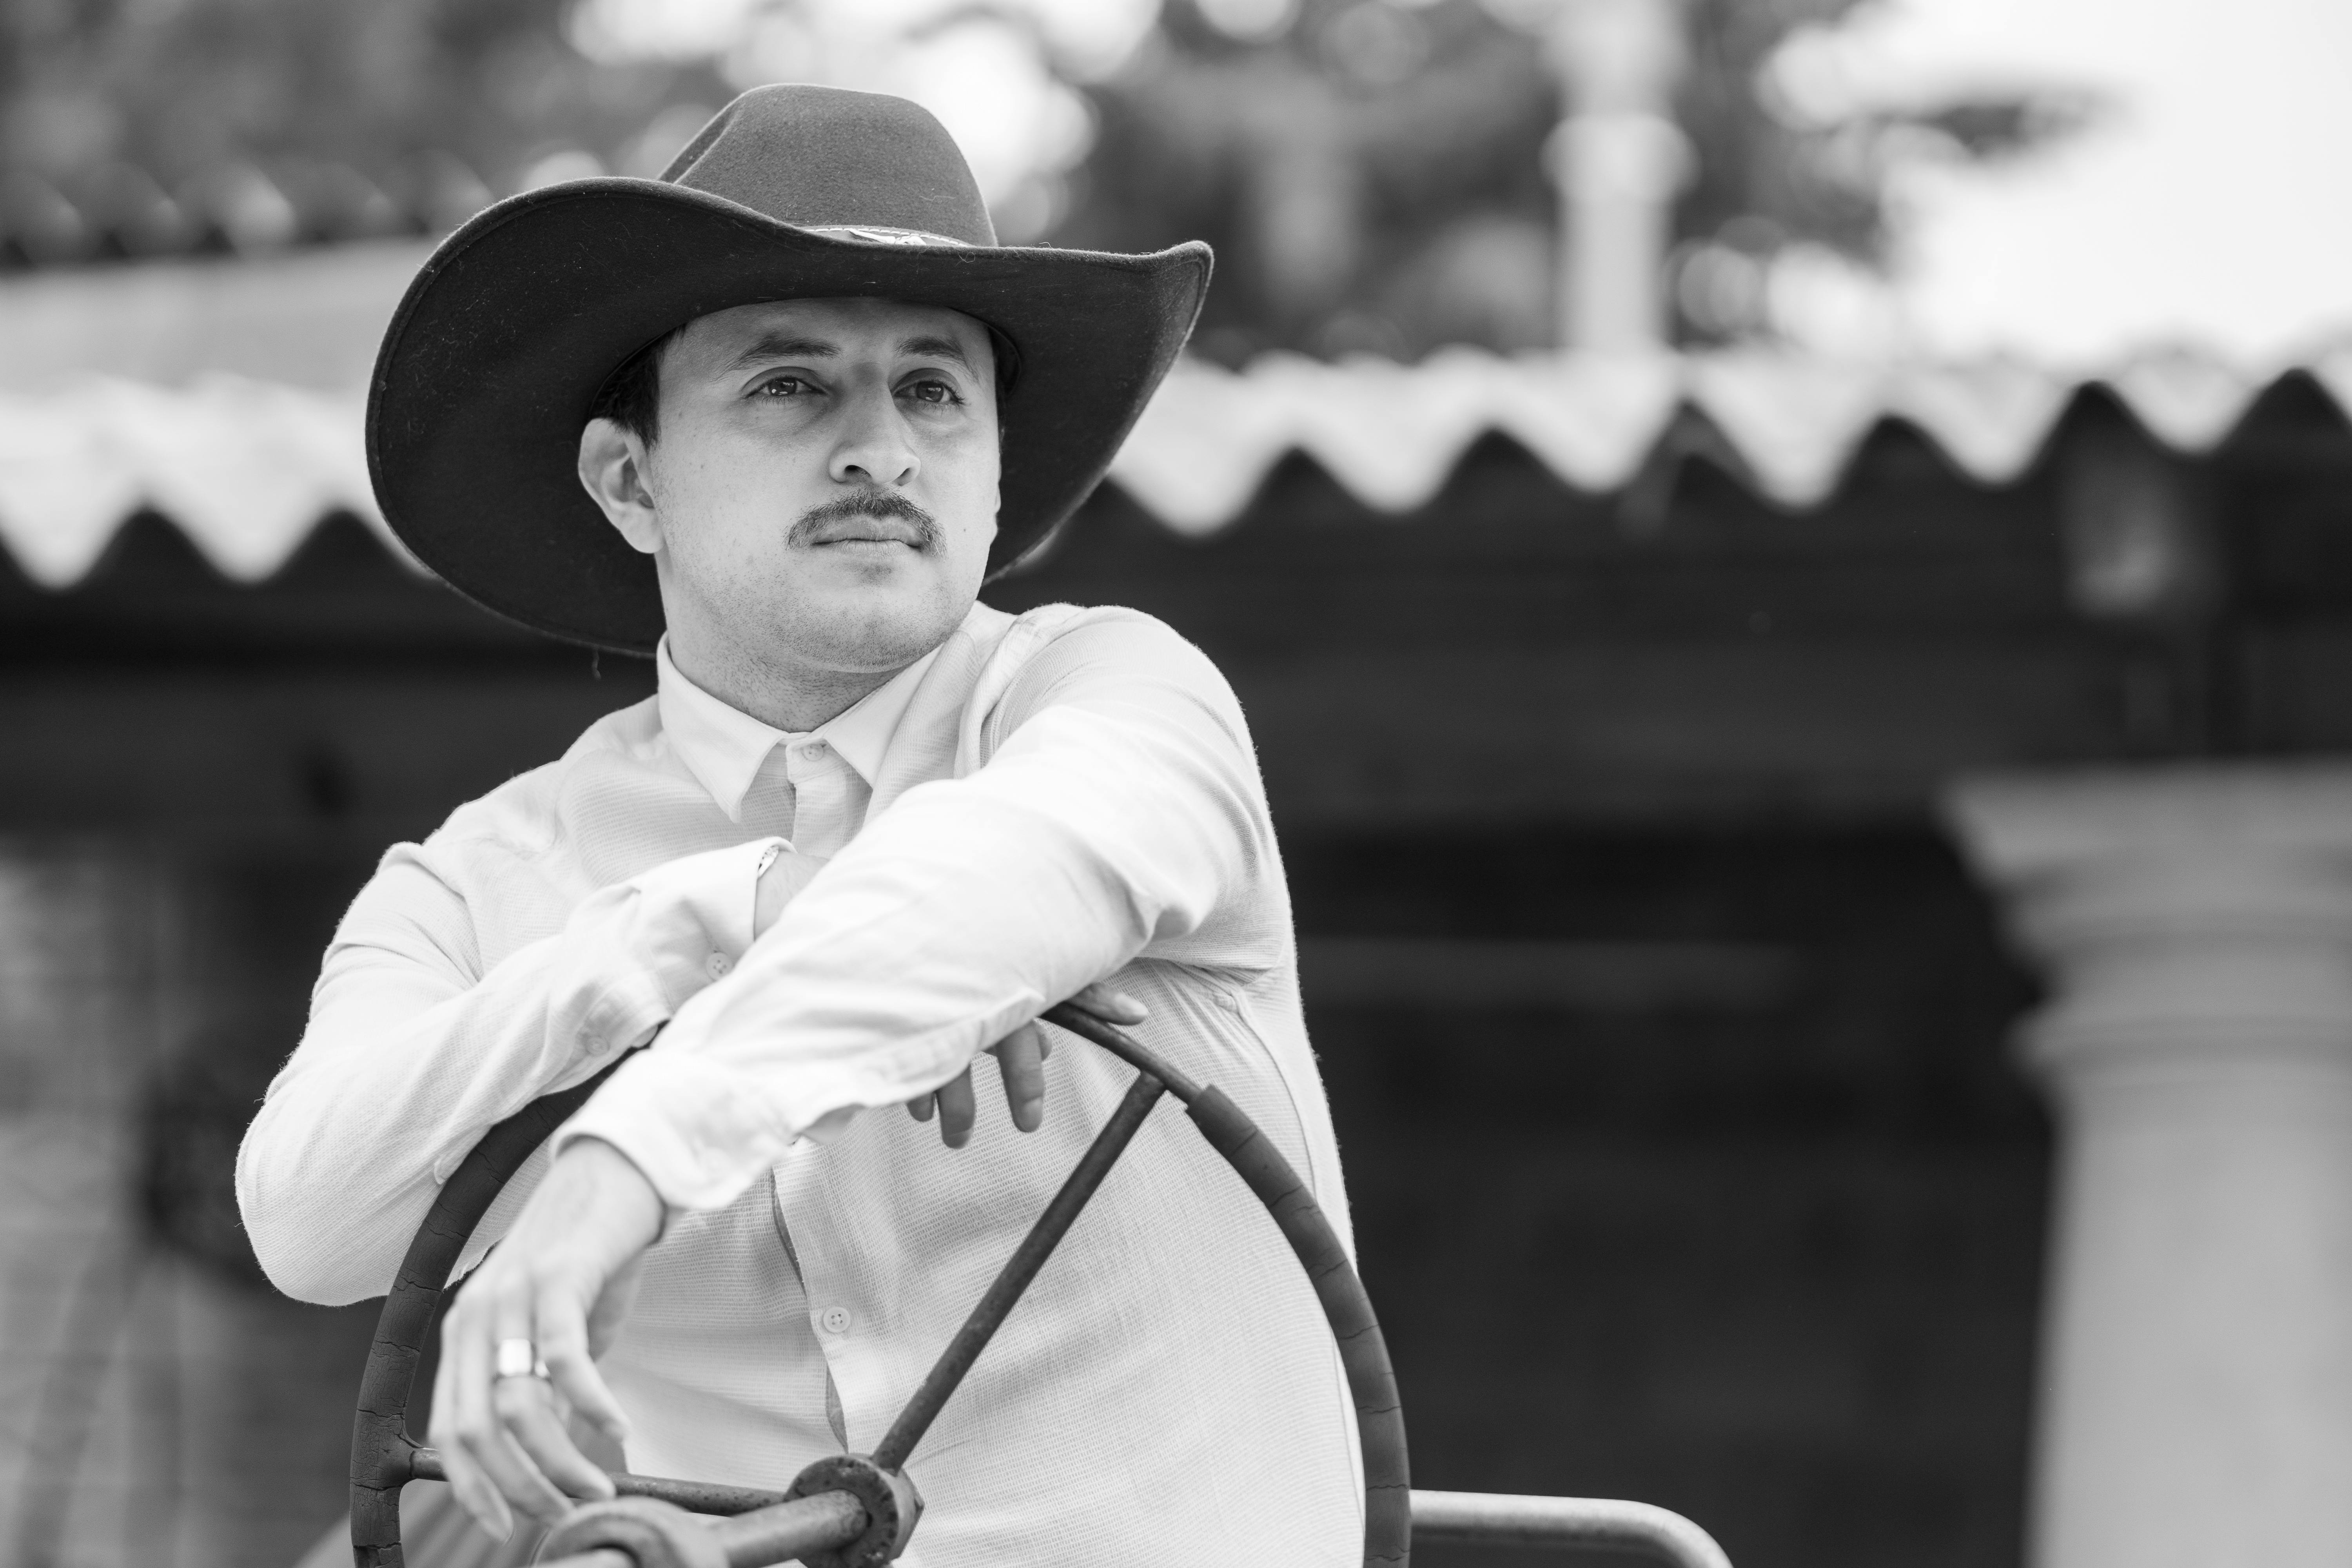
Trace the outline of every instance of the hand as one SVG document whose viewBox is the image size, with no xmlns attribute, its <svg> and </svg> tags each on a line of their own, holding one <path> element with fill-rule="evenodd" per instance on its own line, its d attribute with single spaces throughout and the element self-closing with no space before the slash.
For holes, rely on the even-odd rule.
<svg viewBox="0 0 2352 1568">
<path fill-rule="evenodd" d="M 445 1320 L 430 1431 L 456 1497 L 488 1533 L 502 1541 L 511 1533 L 511 1507 L 552 1521 L 578 1500 L 613 1497 L 609 1477 L 581 1453 L 566 1428 L 567 1418 L 582 1418 L 619 1442 L 626 1440 L 627 1419 L 594 1366 L 595 1358 L 608 1348 L 634 1298 L 639 1258 L 660 1233 L 664 1205 L 638 1168 L 609 1143 L 585 1138 L 565 1149 L 499 1245 L 465 1283 Z M 504 1341 L 529 1341 L 547 1370 L 547 1376 L 495 1376 L 496 1348 Z"/>
<path fill-rule="evenodd" d="M 1013 1126 L 1027 1133 L 1042 1126 L 1045 1089 L 1043 1064 L 1052 1045 L 1037 1022 L 1025 1023 L 987 1051 L 997 1058 Z M 956 1150 L 966 1143 L 977 1116 L 970 1066 L 958 1077 L 936 1091 L 908 1102 L 908 1110 L 919 1122 L 930 1121 L 936 1100 L 943 1144 Z M 1068 999 L 1070 1005 L 1109 1023 L 1129 1026 L 1147 1019 L 1149 1011 L 1137 1000 L 1100 982 L 1086 986 Z"/>
</svg>

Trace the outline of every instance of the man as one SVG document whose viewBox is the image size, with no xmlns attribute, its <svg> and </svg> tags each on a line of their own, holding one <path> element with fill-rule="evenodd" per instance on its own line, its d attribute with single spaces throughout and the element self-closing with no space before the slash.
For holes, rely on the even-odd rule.
<svg viewBox="0 0 2352 1568">
<path fill-rule="evenodd" d="M 493 1534 L 610 1489 L 564 1426 L 570 1414 L 623 1441 L 634 1469 L 773 1488 L 823 1454 L 870 1448 L 1123 1090 L 1127 1069 L 1076 1041 L 1046 1053 L 1038 1012 L 1080 992 L 1242 1103 L 1346 1226 L 1336 1142 L 1300 1016 L 1286 890 L 1245 726 L 1229 690 L 1201 654 L 1145 616 L 1057 605 L 1013 618 L 975 602 L 983 578 L 1029 552 L 1085 497 L 1180 347 L 1207 282 L 1204 247 L 1139 258 L 1000 247 L 953 142 L 914 105 L 870 95 L 784 86 L 749 93 L 716 118 L 660 181 L 589 180 L 515 197 L 457 231 L 420 274 L 388 332 L 370 405 L 370 461 L 386 517 L 418 556 L 477 601 L 547 633 L 657 658 L 658 696 L 597 723 L 563 757 L 460 809 L 429 840 L 391 850 L 330 948 L 305 1038 L 271 1089 L 239 1156 L 239 1197 L 257 1253 L 281 1289 L 329 1303 L 381 1293 L 436 1190 L 490 1124 L 643 1044 L 490 1212 L 445 1331 L 432 1427 L 459 1499 Z M 1265 1215 L 1189 1126 L 1156 1114 L 912 1458 L 929 1508 L 907 1561 L 940 1564 L 1352 1563 L 1360 1550 L 1360 1492 L 1345 1385 L 1312 1293 Z M 1003 1081 L 969 1068 L 994 1044 Z"/>
</svg>

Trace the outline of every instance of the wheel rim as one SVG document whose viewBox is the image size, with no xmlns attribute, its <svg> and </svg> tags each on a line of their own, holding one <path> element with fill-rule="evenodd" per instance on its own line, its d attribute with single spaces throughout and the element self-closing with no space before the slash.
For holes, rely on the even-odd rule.
<svg viewBox="0 0 2352 1568">
<path fill-rule="evenodd" d="M 1412 1531 L 1409 1460 L 1400 1398 L 1378 1320 L 1345 1249 L 1308 1188 L 1255 1123 L 1215 1086 L 1197 1083 L 1121 1031 L 1065 1004 L 1045 1012 L 1045 1019 L 1112 1052 L 1139 1071 L 1125 1100 L 877 1447 L 873 1461 L 888 1471 L 901 1468 L 930 1424 L 1163 1090 L 1178 1100 L 1204 1137 L 1262 1203 L 1309 1278 L 1338 1347 L 1357 1415 L 1365 1483 L 1364 1563 L 1407 1568 Z M 355 1412 L 351 1471 L 351 1522 L 355 1568 L 405 1568 L 399 1531 L 399 1496 L 407 1482 L 419 1477 L 419 1445 L 407 1430 L 406 1413 L 436 1309 L 467 1241 L 516 1171 L 616 1069 L 617 1064 L 578 1086 L 541 1098 L 492 1128 L 444 1184 L 410 1246 L 379 1318 Z M 731 1514 L 782 1500 L 785 1494 L 625 1476 L 624 1492 L 657 1496 L 698 1511 Z"/>
</svg>

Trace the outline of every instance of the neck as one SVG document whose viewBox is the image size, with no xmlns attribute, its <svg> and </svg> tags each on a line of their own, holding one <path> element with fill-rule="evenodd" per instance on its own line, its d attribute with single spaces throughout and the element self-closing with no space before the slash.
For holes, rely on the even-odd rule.
<svg viewBox="0 0 2352 1568">
<path fill-rule="evenodd" d="M 680 637 L 674 628 L 670 637 L 670 657 L 681 673 L 710 695 L 778 730 L 796 734 L 813 730 L 843 712 L 889 680 L 914 661 L 878 669 L 839 669 L 810 665 L 784 657 L 744 658 L 724 647 L 707 647 L 695 639 Z"/>
</svg>

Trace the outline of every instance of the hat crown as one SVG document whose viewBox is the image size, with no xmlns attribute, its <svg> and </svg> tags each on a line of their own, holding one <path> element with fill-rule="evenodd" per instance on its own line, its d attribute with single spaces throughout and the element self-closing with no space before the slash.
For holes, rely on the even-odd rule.
<svg viewBox="0 0 2352 1568">
<path fill-rule="evenodd" d="M 660 175 L 663 181 L 714 195 L 800 227 L 895 230 L 934 236 L 973 246 L 995 246 L 993 225 L 968 164 L 947 129 L 923 107 L 901 98 L 807 84 L 779 84 L 746 91 L 718 113 Z"/>
</svg>

